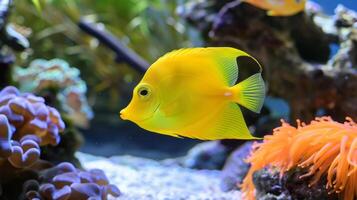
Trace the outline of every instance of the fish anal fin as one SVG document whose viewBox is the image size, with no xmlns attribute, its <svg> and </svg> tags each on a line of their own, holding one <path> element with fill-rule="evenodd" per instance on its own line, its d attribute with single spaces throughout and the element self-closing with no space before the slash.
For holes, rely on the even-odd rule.
<svg viewBox="0 0 357 200">
<path fill-rule="evenodd" d="M 241 111 L 239 107 L 236 103 L 230 102 L 223 106 L 218 113 L 199 123 L 192 127 L 187 132 L 192 134 L 184 134 L 185 137 L 189 137 L 194 138 L 205 140 L 234 139 L 240 139 L 244 140 L 255 139 L 260 139 L 251 135 L 251 134 L 245 122 Z"/>
<path fill-rule="evenodd" d="M 160 133 L 161 134 L 173 137 L 179 138 L 183 138 L 180 134 L 175 132 L 164 130 L 157 130 L 159 131 L 154 131 Z"/>
<path fill-rule="evenodd" d="M 163 133 L 164 135 L 173 136 L 171 137 L 182 138 L 180 139 L 184 138 L 179 135 L 180 134 L 168 133 Z"/>
</svg>

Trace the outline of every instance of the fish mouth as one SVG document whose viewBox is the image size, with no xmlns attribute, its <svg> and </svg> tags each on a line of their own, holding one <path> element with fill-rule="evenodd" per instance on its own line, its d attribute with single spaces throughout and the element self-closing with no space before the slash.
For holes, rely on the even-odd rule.
<svg viewBox="0 0 357 200">
<path fill-rule="evenodd" d="M 125 112 L 126 108 L 125 108 L 121 110 L 119 114 L 119 117 L 123 120 L 128 120 L 128 119 L 125 114 Z"/>
<path fill-rule="evenodd" d="M 119 117 L 124 120 L 127 120 L 127 118 L 125 118 L 123 114 L 120 112 Z"/>
<path fill-rule="evenodd" d="M 120 118 L 124 120 L 128 120 L 138 122 L 143 122 L 148 120 L 153 117 L 154 114 L 158 111 L 160 104 L 158 104 L 155 108 L 151 115 L 145 118 L 141 119 L 130 119 L 130 115 L 129 118 L 126 114 L 125 116 L 125 107 L 124 109 L 120 111 Z"/>
</svg>

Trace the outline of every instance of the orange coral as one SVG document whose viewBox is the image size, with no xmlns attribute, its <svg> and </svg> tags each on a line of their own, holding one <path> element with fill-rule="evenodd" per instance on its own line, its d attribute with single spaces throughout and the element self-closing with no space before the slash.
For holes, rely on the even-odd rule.
<svg viewBox="0 0 357 200">
<path fill-rule="evenodd" d="M 308 172 L 301 177 L 312 176 L 310 185 L 315 184 L 323 175 L 327 175 L 327 181 L 326 188 L 339 194 L 341 199 L 348 200 L 354 200 L 357 196 L 357 124 L 350 118 L 346 118 L 346 122 L 340 123 L 334 121 L 328 117 L 321 118 L 317 118 L 308 125 L 298 122 L 298 127 L 296 128 L 283 121 L 281 127 L 274 129 L 273 134 L 264 137 L 263 143 L 255 144 L 251 156 L 246 160 L 251 163 L 251 167 L 241 186 L 244 198 L 242 199 L 255 199 L 255 190 L 252 178 L 254 172 L 267 166 L 277 168 L 281 174 L 294 167 L 308 168 Z"/>
</svg>

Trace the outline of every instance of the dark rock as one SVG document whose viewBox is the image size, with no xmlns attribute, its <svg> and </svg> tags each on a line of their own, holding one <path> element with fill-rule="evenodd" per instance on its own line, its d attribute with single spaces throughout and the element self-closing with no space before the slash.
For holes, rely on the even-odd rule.
<svg viewBox="0 0 357 200">
<path fill-rule="evenodd" d="M 300 176 L 306 173 L 303 169 L 295 168 L 285 173 L 281 177 L 278 171 L 273 169 L 269 169 L 265 168 L 254 173 L 253 177 L 253 181 L 256 188 L 256 200 L 296 200 L 300 199 L 309 200 L 330 200 L 339 199 L 335 193 L 328 195 L 328 191 L 326 189 L 326 177 L 322 178 L 319 182 L 310 187 L 309 185 L 310 179 L 306 178 L 301 179 Z"/>
<path fill-rule="evenodd" d="M 225 161 L 231 151 L 223 145 L 218 141 L 212 141 L 208 142 L 204 142 L 194 146 L 182 160 L 183 167 L 184 166 L 189 168 L 200 169 L 220 169 L 222 168 Z"/>
<path fill-rule="evenodd" d="M 235 150 L 228 158 L 223 168 L 222 173 L 221 189 L 224 191 L 229 191 L 234 189 L 238 189 L 238 184 L 241 184 L 245 176 L 249 169 L 250 165 L 243 160 L 247 158 L 250 152 L 253 142 L 247 142 Z"/>
<path fill-rule="evenodd" d="M 68 126 L 68 119 L 64 119 L 67 128 L 64 132 L 58 145 L 54 146 L 48 146 L 42 147 L 41 159 L 47 160 L 55 164 L 58 164 L 62 162 L 69 162 L 73 163 L 77 167 L 81 168 L 81 164 L 80 163 L 74 155 L 75 153 L 79 148 L 82 144 L 84 140 L 82 134 L 75 129 L 73 125 L 69 124 Z"/>
</svg>

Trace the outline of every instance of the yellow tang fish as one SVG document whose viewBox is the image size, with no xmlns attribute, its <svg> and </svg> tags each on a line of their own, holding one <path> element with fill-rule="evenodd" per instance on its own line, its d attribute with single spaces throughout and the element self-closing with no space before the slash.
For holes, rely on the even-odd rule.
<svg viewBox="0 0 357 200">
<path fill-rule="evenodd" d="M 267 14 L 270 16 L 290 16 L 302 11 L 305 9 L 306 0 L 242 0 L 240 1 L 246 2 L 262 9 L 267 10 Z"/>
<path fill-rule="evenodd" d="M 120 112 L 122 119 L 129 120 L 150 131 L 177 137 L 181 136 L 206 140 L 229 139 L 252 139 L 256 138 L 251 135 L 243 118 L 242 113 L 237 103 L 257 113 L 260 112 L 265 96 L 265 86 L 261 74 L 262 69 L 258 62 L 252 57 L 243 51 L 232 48 L 224 47 L 210 47 L 208 48 L 194 48 L 182 49 L 170 52 L 160 58 L 150 66 L 141 81 L 134 89 L 132 99 L 128 106 Z M 238 77 L 238 68 L 236 59 L 241 56 L 249 57 L 259 65 L 259 72 L 251 76 L 238 84 L 235 85 Z"/>
</svg>

